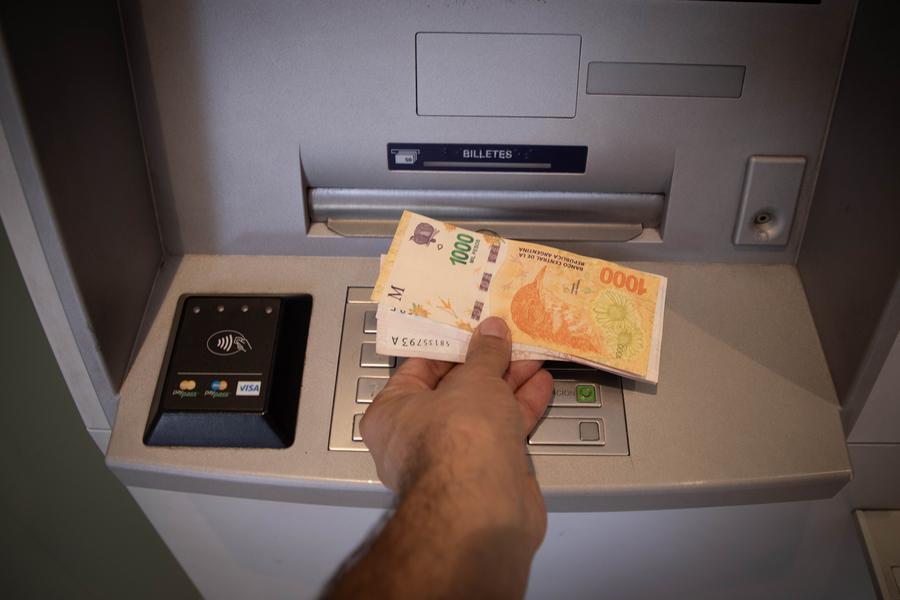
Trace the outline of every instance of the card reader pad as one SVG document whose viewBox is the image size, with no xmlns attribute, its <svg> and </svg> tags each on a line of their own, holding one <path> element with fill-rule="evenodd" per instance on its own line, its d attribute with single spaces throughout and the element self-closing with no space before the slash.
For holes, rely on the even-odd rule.
<svg viewBox="0 0 900 600">
<path fill-rule="evenodd" d="M 246 447 L 288 447 L 293 441 L 312 302 L 310 295 L 286 296 L 182 296 L 170 341 L 165 366 L 160 378 L 145 437 L 146 445 Z"/>
</svg>

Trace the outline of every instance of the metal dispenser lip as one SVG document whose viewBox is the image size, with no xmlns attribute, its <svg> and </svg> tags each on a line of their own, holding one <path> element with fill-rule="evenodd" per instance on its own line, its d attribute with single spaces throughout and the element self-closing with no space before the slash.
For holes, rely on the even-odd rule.
<svg viewBox="0 0 900 600">
<path fill-rule="evenodd" d="M 471 229 L 490 229 L 505 237 L 537 241 L 598 241 L 615 242 L 638 241 L 660 241 L 659 230 L 663 217 L 666 196 L 659 193 L 606 193 L 474 190 L 394 190 L 331 188 L 310 188 L 307 193 L 310 219 L 310 235 L 338 235 L 346 237 L 392 237 L 402 210 L 412 210 Z"/>
</svg>

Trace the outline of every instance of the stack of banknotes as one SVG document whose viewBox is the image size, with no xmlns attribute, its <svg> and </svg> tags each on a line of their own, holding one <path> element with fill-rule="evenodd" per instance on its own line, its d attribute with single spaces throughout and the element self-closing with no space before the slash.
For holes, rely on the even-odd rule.
<svg viewBox="0 0 900 600">
<path fill-rule="evenodd" d="M 513 359 L 539 359 L 572 361 L 642 381 L 657 383 L 667 281 L 665 277 L 540 245 L 506 239 L 487 233 L 478 233 L 407 211 L 402 216 L 389 251 L 383 258 L 372 300 L 378 302 L 376 351 L 382 355 L 427 358 L 463 363 L 469 339 L 480 322 L 490 316 L 501 316 L 511 328 Z"/>
</svg>

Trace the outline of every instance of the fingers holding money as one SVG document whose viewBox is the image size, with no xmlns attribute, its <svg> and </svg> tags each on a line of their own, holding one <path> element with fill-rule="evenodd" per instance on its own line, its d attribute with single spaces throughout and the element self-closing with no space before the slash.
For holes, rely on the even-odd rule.
<svg viewBox="0 0 900 600">
<path fill-rule="evenodd" d="M 522 384 L 515 392 L 515 396 L 524 419 L 525 436 L 534 428 L 538 421 L 542 417 L 553 394 L 553 376 L 547 371 L 542 369 L 537 371 Z"/>
<path fill-rule="evenodd" d="M 503 319 L 496 317 L 490 317 L 481 323 L 473 335 L 468 347 L 464 369 L 471 371 L 499 377 L 505 373 L 510 365 L 511 347 L 510 331 Z"/>
<path fill-rule="evenodd" d="M 543 360 L 515 360 L 509 363 L 509 367 L 503 378 L 507 383 L 513 392 L 517 391 L 521 386 L 540 370 L 543 364 Z"/>
</svg>

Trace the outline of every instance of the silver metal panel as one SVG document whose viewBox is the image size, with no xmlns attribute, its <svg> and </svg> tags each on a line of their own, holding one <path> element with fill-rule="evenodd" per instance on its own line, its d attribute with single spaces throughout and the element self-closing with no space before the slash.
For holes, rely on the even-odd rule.
<svg viewBox="0 0 900 600">
<path fill-rule="evenodd" d="M 739 65 L 713 65 L 653 63 L 591 62 L 588 65 L 587 85 L 586 90 L 588 94 L 729 98 L 737 98 L 741 96 L 746 67 Z"/>
<path fill-rule="evenodd" d="M 813 5 L 730 2 L 624 2 L 617 0 L 573 0 L 562 3 L 412 3 L 396 0 L 375 4 L 316 2 L 271 4 L 265 11 L 238 1 L 125 0 L 123 10 L 164 240 L 173 253 L 375 256 L 387 249 L 387 240 L 307 237 L 309 214 L 302 200 L 306 188 L 666 193 L 669 207 L 662 244 L 574 243 L 570 249 L 615 260 L 648 259 L 791 263 L 797 253 L 817 168 L 807 169 L 790 240 L 784 248 L 738 249 L 723 232 L 732 232 L 748 155 L 807 155 L 811 166 L 818 165 L 855 1 L 829 0 Z M 415 34 L 430 31 L 579 34 L 583 41 L 577 113 L 573 119 L 422 117 L 415 112 Z M 583 175 L 488 173 L 395 173 L 386 169 L 385 146 L 390 141 L 490 142 L 589 145 L 587 172 Z M 741 99 L 585 95 L 588 61 L 747 65 L 747 75 Z"/>
<path fill-rule="evenodd" d="M 748 162 L 741 202 L 735 227 L 733 240 L 735 244 L 752 245 L 785 245 L 788 241 L 806 166 L 806 157 L 772 156 L 752 156 Z"/>
<path fill-rule="evenodd" d="M 181 261 L 125 383 L 107 458 L 108 463 L 128 485 L 277 500 L 365 506 L 389 506 L 392 498 L 378 480 L 371 459 L 366 452 L 333 452 L 328 449 L 340 344 L 348 287 L 371 287 L 378 269 L 378 259 L 189 255 Z M 531 456 L 550 511 L 614 510 L 772 502 L 831 496 L 849 480 L 850 468 L 835 394 L 798 276 L 791 266 L 655 263 L 629 263 L 670 278 L 658 386 L 624 382 L 623 391 L 630 456 Z M 146 447 L 141 442 L 179 294 L 199 291 L 210 293 L 311 293 L 314 303 L 295 443 L 284 450 Z M 385 369 L 368 369 L 365 376 L 385 376 Z M 346 397 L 355 396 L 355 382 Z"/>
<path fill-rule="evenodd" d="M 581 39 L 579 35 L 534 35 L 466 33 L 417 33 L 416 38 L 416 91 L 417 115 L 428 116 L 571 117 L 575 116 L 579 70 Z"/>
</svg>

